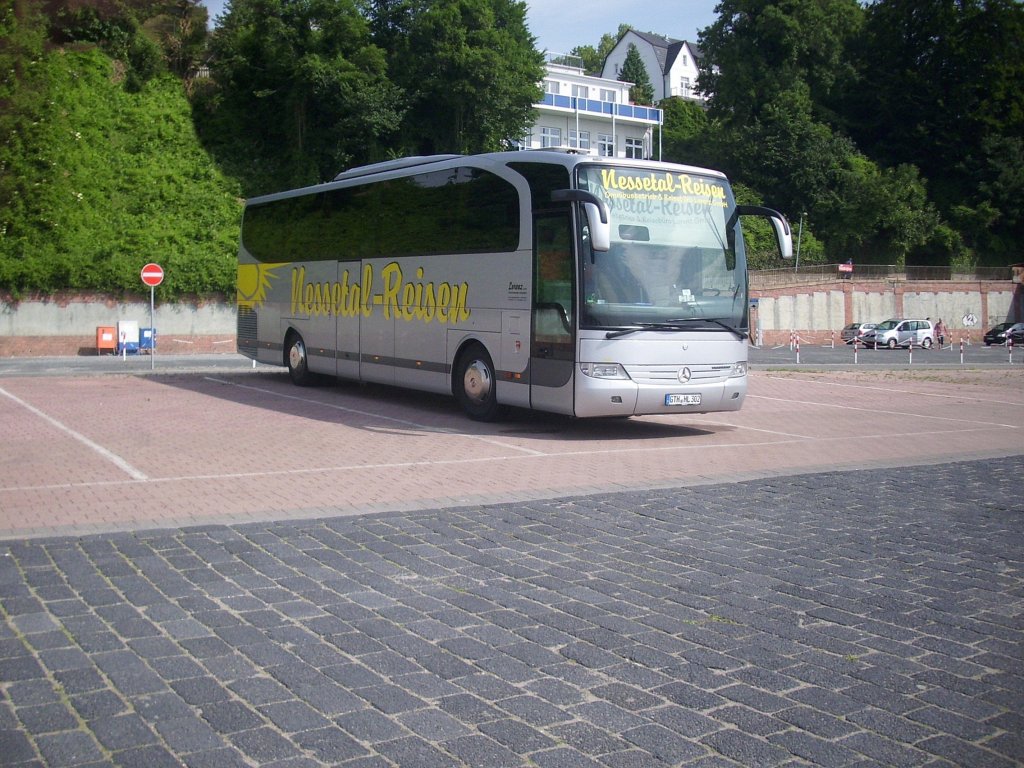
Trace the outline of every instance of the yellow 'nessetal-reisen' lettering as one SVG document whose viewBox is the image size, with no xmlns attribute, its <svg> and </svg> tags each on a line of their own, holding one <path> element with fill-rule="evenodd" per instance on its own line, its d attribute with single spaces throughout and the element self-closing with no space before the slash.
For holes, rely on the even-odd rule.
<svg viewBox="0 0 1024 768">
<path fill-rule="evenodd" d="M 620 175 L 616 169 L 601 169 L 601 182 L 604 189 L 626 192 L 649 192 L 667 194 L 686 194 L 725 199 L 725 190 L 724 185 L 712 183 L 704 179 L 695 179 L 687 174 L 672 174 L 651 172 L 645 175 Z"/>
<path fill-rule="evenodd" d="M 381 268 L 382 291 L 374 294 L 374 270 L 372 264 L 364 264 L 359 281 L 351 279 L 349 270 L 344 270 L 339 281 L 310 282 L 306 280 L 306 267 L 292 268 L 291 299 L 291 311 L 293 315 L 353 317 L 360 315 L 368 317 L 373 314 L 375 307 L 380 306 L 385 318 L 409 321 L 453 323 L 467 320 L 472 313 L 467 304 L 469 283 L 425 282 L 423 267 L 417 268 L 415 281 L 406 281 L 401 266 L 395 261 Z"/>
</svg>

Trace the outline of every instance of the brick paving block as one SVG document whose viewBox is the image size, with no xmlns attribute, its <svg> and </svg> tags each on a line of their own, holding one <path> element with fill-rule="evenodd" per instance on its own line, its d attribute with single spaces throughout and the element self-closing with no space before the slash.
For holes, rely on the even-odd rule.
<svg viewBox="0 0 1024 768">
<path fill-rule="evenodd" d="M 497 720 L 504 718 L 504 713 L 480 697 L 465 693 L 444 697 L 438 703 L 438 707 L 463 722 L 474 724 Z"/>
<path fill-rule="evenodd" d="M 421 768 L 446 768 L 452 764 L 452 758 L 418 737 L 406 737 L 378 745 L 377 751 L 397 765 L 423 766 Z"/>
<path fill-rule="evenodd" d="M 723 726 L 720 722 L 712 717 L 697 713 L 686 707 L 671 705 L 649 710 L 645 713 L 653 722 L 668 728 L 674 733 L 689 738 L 696 738 L 719 730 Z"/>
<path fill-rule="evenodd" d="M 202 717 L 217 733 L 229 734 L 261 727 L 264 723 L 263 719 L 252 709 L 240 701 L 224 700 L 202 704 L 199 709 Z"/>
<path fill-rule="evenodd" d="M 850 765 L 860 760 L 860 756 L 855 752 L 830 740 L 824 739 L 803 731 L 788 731 L 783 733 L 775 734 L 768 736 L 768 741 L 784 749 L 791 754 L 815 765 Z"/>
<path fill-rule="evenodd" d="M 520 755 L 524 755 L 554 746 L 554 741 L 537 729 L 511 719 L 481 722 L 477 727 L 480 731 Z"/>
<path fill-rule="evenodd" d="M 486 766 L 490 768 L 520 768 L 524 761 L 519 755 L 486 736 L 478 734 L 461 737 L 446 741 L 442 746 L 464 765 L 473 766 Z"/>
<path fill-rule="evenodd" d="M 0 729 L 0 754 L 4 755 L 4 759 L 12 763 L 18 763 L 27 762 L 34 759 L 36 755 L 31 742 L 25 733 L 9 728 Z"/>
<path fill-rule="evenodd" d="M 306 731 L 295 734 L 293 738 L 296 744 L 303 749 L 310 751 L 319 762 L 326 764 L 337 764 L 346 760 L 366 755 L 366 749 L 339 727 L 333 725 L 319 729 Z"/>
<path fill-rule="evenodd" d="M 709 716 L 735 725 L 745 733 L 765 737 L 771 734 L 783 731 L 791 727 L 789 724 L 772 716 L 761 713 L 742 705 L 731 705 L 714 710 Z"/>
<path fill-rule="evenodd" d="M 425 702 L 417 697 L 410 695 L 396 685 L 385 684 L 366 688 L 360 688 L 354 692 L 361 698 L 365 700 L 375 707 L 388 714 L 395 714 L 420 708 L 424 706 Z"/>
<path fill-rule="evenodd" d="M 192 754 L 188 754 L 183 757 L 183 762 L 189 768 L 251 768 L 251 764 L 240 751 L 230 747 L 198 751 Z"/>
<path fill-rule="evenodd" d="M 187 703 L 197 706 L 217 702 L 226 701 L 230 696 L 219 683 L 207 677 L 200 678 L 189 678 L 170 682 L 169 686 Z"/>
<path fill-rule="evenodd" d="M 781 765 L 791 757 L 789 751 L 761 739 L 736 730 L 723 730 L 705 737 L 701 741 L 710 748 L 742 765 Z"/>
<path fill-rule="evenodd" d="M 331 723 L 326 717 L 302 701 L 294 700 L 260 706 L 258 710 L 283 732 L 289 733 L 326 727 Z"/>
<path fill-rule="evenodd" d="M 62 702 L 21 707 L 16 708 L 17 716 L 26 730 L 33 734 L 37 734 L 76 729 L 79 724 L 72 711 Z"/>
<path fill-rule="evenodd" d="M 91 734 L 78 730 L 42 735 L 34 740 L 39 752 L 46 764 L 54 766 L 76 766 L 101 760 L 104 756 L 98 744 Z M 14 751 L 9 753 L 5 750 L 3 754 L 19 754 L 22 748 L 20 742 L 14 742 L 13 747 Z"/>
<path fill-rule="evenodd" d="M 884 765 L 897 766 L 914 766 L 923 764 L 927 758 L 926 753 L 907 745 L 900 744 L 877 734 L 866 732 L 858 732 L 842 739 L 837 743 L 849 749 L 862 754 Z"/>
<path fill-rule="evenodd" d="M 659 724 L 650 724 L 626 731 L 621 734 L 622 738 L 651 754 L 656 758 L 665 762 L 675 764 L 688 760 L 695 759 L 705 754 L 705 748 L 699 743 L 684 737 Z"/>
<path fill-rule="evenodd" d="M 229 736 L 230 741 L 237 749 L 250 758 L 260 763 L 289 758 L 300 754 L 298 748 L 290 741 L 269 727 L 260 727 L 255 729 L 240 731 Z"/>
<path fill-rule="evenodd" d="M 559 747 L 559 748 L 537 752 L 530 756 L 531 763 L 536 765 L 540 768 L 600 768 L 600 764 L 575 750 L 567 747 Z"/>
<path fill-rule="evenodd" d="M 87 721 L 105 717 L 110 717 L 126 711 L 128 707 L 124 700 L 112 690 L 105 688 L 69 697 L 71 704 L 81 718 Z"/>
<path fill-rule="evenodd" d="M 190 714 L 185 716 L 163 719 L 154 722 L 153 726 L 169 749 L 177 755 L 221 749 L 225 746 L 225 739 L 213 730 L 207 723 L 194 715 Z"/>
</svg>

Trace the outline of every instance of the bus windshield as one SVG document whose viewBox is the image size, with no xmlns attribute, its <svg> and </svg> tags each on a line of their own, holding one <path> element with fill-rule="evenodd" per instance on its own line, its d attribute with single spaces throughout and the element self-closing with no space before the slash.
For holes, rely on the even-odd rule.
<svg viewBox="0 0 1024 768">
<path fill-rule="evenodd" d="M 741 236 L 726 231 L 735 205 L 727 180 L 720 176 L 687 171 L 587 165 L 579 169 L 578 185 L 603 199 L 608 205 L 611 224 L 611 248 L 607 251 L 591 251 L 584 232 L 581 263 L 581 327 L 586 328 L 626 328 L 648 324 L 677 323 L 697 329 L 714 324 L 739 329 L 746 328 L 746 267 Z"/>
</svg>

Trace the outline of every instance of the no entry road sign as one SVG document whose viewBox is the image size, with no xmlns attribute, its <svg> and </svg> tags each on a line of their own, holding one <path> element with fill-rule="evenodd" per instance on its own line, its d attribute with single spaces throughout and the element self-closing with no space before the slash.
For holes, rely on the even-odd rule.
<svg viewBox="0 0 1024 768">
<path fill-rule="evenodd" d="M 162 267 L 155 263 L 149 263 L 142 268 L 141 277 L 143 283 L 148 286 L 153 287 L 160 285 L 164 278 L 164 271 Z"/>
</svg>

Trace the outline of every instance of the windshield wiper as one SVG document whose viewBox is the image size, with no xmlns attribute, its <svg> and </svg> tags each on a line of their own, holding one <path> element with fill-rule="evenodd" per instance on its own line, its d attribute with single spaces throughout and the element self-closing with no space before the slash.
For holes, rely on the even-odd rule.
<svg viewBox="0 0 1024 768">
<path fill-rule="evenodd" d="M 696 323 L 712 323 L 742 339 L 749 338 L 747 333 L 728 324 L 717 318 L 680 318 L 656 323 L 641 323 L 634 326 L 613 331 L 608 331 L 605 336 L 606 339 L 616 338 L 643 330 L 671 331 L 682 330 L 687 326 Z"/>
</svg>

